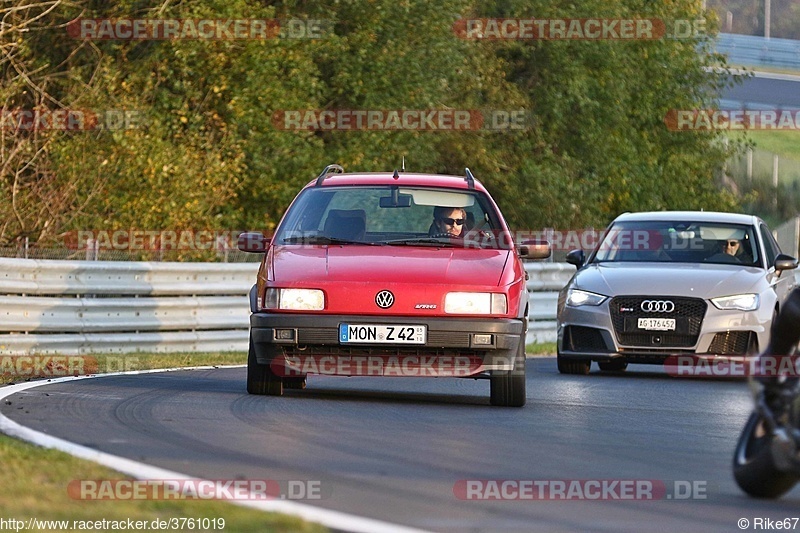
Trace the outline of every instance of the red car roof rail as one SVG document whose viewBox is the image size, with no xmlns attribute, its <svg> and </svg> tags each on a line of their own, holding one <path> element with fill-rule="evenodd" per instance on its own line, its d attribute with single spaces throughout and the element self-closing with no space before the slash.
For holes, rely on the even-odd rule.
<svg viewBox="0 0 800 533">
<path fill-rule="evenodd" d="M 342 166 L 337 164 L 331 164 L 326 166 L 316 179 L 315 187 L 323 186 L 322 185 L 325 179 L 331 175 L 339 174 L 343 174 L 344 170 Z M 467 183 L 470 190 L 474 190 L 476 181 L 473 174 L 469 168 L 465 168 L 465 175 L 464 179 Z M 396 168 L 391 176 L 396 180 L 400 178 L 399 171 Z M 405 170 L 403 160 L 403 168 L 400 172 L 404 172 Z"/>
<path fill-rule="evenodd" d="M 321 186 L 326 177 L 330 174 L 340 174 L 345 172 L 342 166 L 337 164 L 331 164 L 327 165 L 319 175 L 316 182 L 316 186 Z"/>
<path fill-rule="evenodd" d="M 472 173 L 469 168 L 466 168 L 466 174 L 465 181 L 467 181 L 469 190 L 470 189 L 475 189 L 475 179 Z"/>
</svg>

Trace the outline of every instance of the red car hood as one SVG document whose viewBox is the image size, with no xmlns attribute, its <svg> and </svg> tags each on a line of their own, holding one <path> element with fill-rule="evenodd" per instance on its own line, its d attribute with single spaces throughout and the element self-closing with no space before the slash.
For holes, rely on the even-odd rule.
<svg viewBox="0 0 800 533">
<path fill-rule="evenodd" d="M 465 248 L 461 247 L 447 248 L 400 246 L 383 246 L 338 245 L 334 246 L 274 246 L 271 250 L 269 278 L 279 285 L 288 286 L 343 282 L 362 282 L 498 286 L 510 254 L 508 250 Z"/>
</svg>

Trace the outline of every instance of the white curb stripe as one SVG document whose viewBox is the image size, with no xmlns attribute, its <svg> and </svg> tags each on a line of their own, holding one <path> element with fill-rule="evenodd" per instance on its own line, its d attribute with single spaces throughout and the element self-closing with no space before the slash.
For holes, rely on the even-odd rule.
<svg viewBox="0 0 800 533">
<path fill-rule="evenodd" d="M 106 453 L 39 432 L 23 426 L 0 413 L 0 432 L 5 434 L 43 447 L 56 449 L 77 457 L 92 461 L 137 479 L 169 479 L 196 480 L 197 478 Z M 340 512 L 318 508 L 310 505 L 282 500 L 257 501 L 255 497 L 251 500 L 224 500 L 234 504 L 268 512 L 276 512 L 294 516 L 335 529 L 360 533 L 429 533 L 424 530 L 417 529 Z M 47 380 L 35 381 L 0 387 L 0 400 L 19 392 L 36 387 L 60 382 L 120 375 L 130 375 L 183 370 L 198 370 L 218 368 L 214 366 L 197 367 L 121 372 L 88 376 L 66 377 Z"/>
</svg>

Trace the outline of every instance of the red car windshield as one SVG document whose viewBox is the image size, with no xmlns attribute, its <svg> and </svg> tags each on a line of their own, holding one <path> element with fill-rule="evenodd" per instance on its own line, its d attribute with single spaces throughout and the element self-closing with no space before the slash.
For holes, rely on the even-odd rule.
<svg viewBox="0 0 800 533">
<path fill-rule="evenodd" d="M 392 244 L 454 246 L 461 245 L 456 241 L 469 239 L 472 244 L 479 243 L 479 247 L 496 246 L 497 238 L 483 238 L 484 235 L 495 236 L 503 229 L 500 219 L 486 196 L 481 192 L 417 187 L 343 186 L 339 187 L 313 187 L 305 189 L 291 206 L 273 241 L 277 244 L 350 244 L 381 245 Z"/>
</svg>

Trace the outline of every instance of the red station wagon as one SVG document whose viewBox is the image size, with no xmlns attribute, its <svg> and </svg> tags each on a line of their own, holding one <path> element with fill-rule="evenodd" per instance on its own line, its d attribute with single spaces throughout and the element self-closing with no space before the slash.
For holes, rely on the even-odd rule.
<svg viewBox="0 0 800 533">
<path fill-rule="evenodd" d="M 469 377 L 489 379 L 491 405 L 522 406 L 525 402 L 525 342 L 529 301 L 522 258 L 549 258 L 550 246 L 541 240 L 516 244 L 495 202 L 467 168 L 464 177 L 400 172 L 374 173 L 345 173 L 339 165 L 328 165 L 318 177 L 303 188 L 288 209 L 271 239 L 253 231 L 239 236 L 240 250 L 265 254 L 250 295 L 251 323 L 246 387 L 250 394 L 282 395 L 284 388 L 303 389 L 308 374 L 359 376 Z"/>
</svg>

